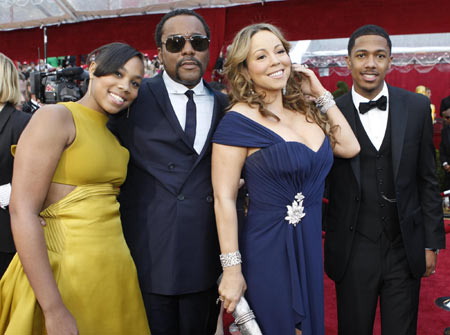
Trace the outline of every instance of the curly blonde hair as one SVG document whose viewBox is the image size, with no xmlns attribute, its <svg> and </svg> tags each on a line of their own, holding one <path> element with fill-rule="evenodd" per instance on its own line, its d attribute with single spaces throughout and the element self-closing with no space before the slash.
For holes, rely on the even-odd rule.
<svg viewBox="0 0 450 335">
<path fill-rule="evenodd" d="M 278 37 L 287 53 L 290 49 L 290 44 L 283 36 L 279 29 L 270 24 L 264 23 L 260 23 L 247 26 L 237 33 L 227 53 L 224 67 L 224 71 L 230 85 L 229 98 L 230 96 L 230 106 L 228 110 L 237 103 L 247 103 L 250 107 L 257 106 L 260 113 L 265 117 L 272 117 L 279 121 L 279 117 L 267 109 L 264 102 L 266 95 L 264 92 L 255 92 L 253 88 L 253 83 L 246 70 L 247 66 L 247 60 L 250 50 L 251 39 L 258 31 L 268 31 Z M 301 88 L 301 76 L 293 70 L 288 79 L 283 97 L 283 107 L 290 110 L 304 114 L 308 122 L 315 123 L 319 125 L 324 132 L 330 139 L 333 146 L 335 142 L 333 135 L 334 127 L 330 126 L 327 116 L 319 112 L 314 103 L 306 101 Z"/>
</svg>

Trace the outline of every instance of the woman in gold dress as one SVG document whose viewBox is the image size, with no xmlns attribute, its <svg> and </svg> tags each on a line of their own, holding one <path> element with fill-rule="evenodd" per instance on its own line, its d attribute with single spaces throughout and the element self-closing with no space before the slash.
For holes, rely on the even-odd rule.
<svg viewBox="0 0 450 335">
<path fill-rule="evenodd" d="M 148 335 L 149 331 L 134 264 L 123 236 L 116 196 L 125 178 L 129 154 L 106 127 L 108 115 L 117 113 L 128 108 L 137 95 L 144 71 L 142 54 L 126 44 L 112 43 L 95 50 L 89 70 L 90 80 L 87 94 L 79 101 L 44 106 L 36 112 L 20 138 L 15 155 L 10 211 L 12 228 L 17 252 L 0 283 L 0 334 L 41 335 L 74 335 L 78 334 L 107 335 Z M 40 222 L 40 216 L 46 221 L 45 227 Z"/>
</svg>

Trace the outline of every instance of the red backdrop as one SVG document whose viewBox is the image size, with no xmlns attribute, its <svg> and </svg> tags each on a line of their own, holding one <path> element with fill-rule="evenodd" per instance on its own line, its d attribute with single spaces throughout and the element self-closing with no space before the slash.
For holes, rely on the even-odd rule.
<svg viewBox="0 0 450 335">
<path fill-rule="evenodd" d="M 434 69 L 427 73 L 420 73 L 413 69 L 407 73 L 402 73 L 396 70 L 392 70 L 386 77 L 387 83 L 397 87 L 401 87 L 410 91 L 415 91 L 415 88 L 419 85 L 423 85 L 430 88 L 432 93 L 431 102 L 436 106 L 436 113 L 438 116 L 439 112 L 440 104 L 442 97 L 450 95 L 450 71 L 445 72 L 441 72 L 436 69 Z M 343 81 L 347 83 L 350 89 L 352 85 L 352 80 L 351 75 L 347 76 L 339 76 L 334 73 L 329 76 L 324 77 L 320 77 L 320 81 L 328 90 L 332 91 L 336 90 L 336 85 L 337 81 Z M 450 69 L 450 65 L 448 65 L 449 71 Z"/>
<path fill-rule="evenodd" d="M 289 40 L 315 39 L 348 37 L 354 29 L 363 24 L 374 23 L 382 26 L 391 34 L 450 32 L 450 22 L 442 13 L 450 12 L 450 0 L 434 0 L 425 4 L 423 0 L 378 0 L 374 1 L 364 0 L 289 0 L 283 1 L 222 8 L 199 9 L 198 12 L 204 17 L 211 29 L 212 36 L 211 55 L 211 67 L 217 57 L 222 46 L 230 42 L 237 31 L 248 24 L 259 22 L 269 22 L 281 27 Z M 134 16 L 88 21 L 79 23 L 48 27 L 48 48 L 47 53 L 49 57 L 57 56 L 86 54 L 103 44 L 115 41 L 126 42 L 141 50 L 156 50 L 153 36 L 155 27 L 161 18 L 162 14 Z M 11 58 L 20 61 L 38 59 L 38 47 L 43 58 L 43 29 L 35 28 L 0 32 L 0 50 Z"/>
<path fill-rule="evenodd" d="M 423 85 L 430 88 L 432 93 L 431 102 L 435 105 L 436 111 L 436 117 L 439 118 L 439 111 L 442 98 L 450 95 L 450 71 L 441 72 L 436 69 L 434 69 L 427 73 L 420 73 L 413 69 L 407 73 L 403 73 L 393 69 L 386 77 L 386 81 L 388 84 L 406 89 L 410 91 L 415 91 L 415 88 L 419 85 Z M 325 88 L 327 88 L 330 92 L 336 90 L 336 85 L 337 81 L 343 81 L 347 83 L 350 89 L 352 85 L 352 80 L 351 75 L 345 76 L 339 76 L 334 73 L 329 76 L 319 78 Z M 441 140 L 440 135 L 442 126 L 439 119 L 436 120 L 439 122 L 434 125 L 434 143 L 436 148 L 438 148 Z M 450 65 L 448 65 L 446 70 L 450 70 Z"/>
<path fill-rule="evenodd" d="M 205 77 L 209 79 L 212 68 L 221 48 L 230 42 L 237 31 L 248 24 L 265 21 L 277 25 L 284 31 L 288 40 L 316 39 L 348 37 L 354 29 L 364 24 L 374 23 L 384 27 L 391 34 L 400 34 L 450 32 L 450 22 L 443 13 L 450 12 L 450 0 L 434 0 L 425 4 L 423 0 L 300 0 L 283 1 L 222 8 L 201 9 L 197 11 L 204 17 L 211 29 L 212 36 L 210 65 Z M 47 53 L 48 57 L 86 54 L 103 44 L 115 41 L 120 41 L 128 43 L 152 56 L 157 51 L 153 36 L 155 27 L 161 18 L 162 14 L 124 17 L 105 19 L 48 27 L 48 48 Z M 29 61 L 38 59 L 38 47 L 42 59 L 44 54 L 43 45 L 43 30 L 38 28 L 0 32 L 0 50 L 14 60 Z M 434 70 L 424 75 L 413 70 L 405 75 L 396 71 L 388 75 L 388 82 L 412 91 L 417 85 L 422 84 L 430 87 L 432 91 L 432 100 L 438 111 L 441 98 L 450 94 L 450 73 Z M 331 91 L 335 88 L 336 81 L 344 78 L 333 75 L 329 77 L 322 77 L 322 80 Z M 350 77 L 344 79 L 350 84 Z"/>
</svg>

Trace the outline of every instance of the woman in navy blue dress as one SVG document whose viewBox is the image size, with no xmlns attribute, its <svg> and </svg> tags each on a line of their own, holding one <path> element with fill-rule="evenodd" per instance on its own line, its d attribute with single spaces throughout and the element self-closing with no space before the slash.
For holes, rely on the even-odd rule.
<svg viewBox="0 0 450 335">
<path fill-rule="evenodd" d="M 219 287 L 219 294 L 227 312 L 232 312 L 241 295 L 245 294 L 264 335 L 290 335 L 301 329 L 303 335 L 324 335 L 323 269 L 321 235 L 321 203 L 326 175 L 331 167 L 334 155 L 349 158 L 359 153 L 359 144 L 329 92 L 324 89 L 312 71 L 301 65 L 292 64 L 289 55 L 289 44 L 274 26 L 267 24 L 255 24 L 242 29 L 235 38 L 226 59 L 225 72 L 231 85 L 231 107 L 219 125 L 213 139 L 212 174 L 217 225 L 222 255 L 223 278 Z M 242 171 L 248 188 L 249 202 L 247 218 L 238 241 L 237 217 L 235 202 Z"/>
</svg>

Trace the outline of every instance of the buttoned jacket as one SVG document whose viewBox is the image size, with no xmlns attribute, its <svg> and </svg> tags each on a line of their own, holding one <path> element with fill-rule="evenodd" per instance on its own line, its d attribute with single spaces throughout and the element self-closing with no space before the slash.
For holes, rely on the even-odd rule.
<svg viewBox="0 0 450 335">
<path fill-rule="evenodd" d="M 228 103 L 225 95 L 211 89 L 205 81 L 205 86 L 214 96 L 214 106 L 211 127 L 202 151 L 199 155 L 190 144 L 173 110 L 162 76 L 159 75 L 150 79 L 145 79 L 141 85 L 139 93 L 130 111 L 111 119 L 109 123 L 110 128 L 118 137 L 121 142 L 131 152 L 127 178 L 123 186 L 119 197 L 124 234 L 136 264 L 142 290 L 151 293 L 173 295 L 197 292 L 211 288 L 215 283 L 220 272 L 219 249 L 214 216 L 214 202 L 211 181 L 211 137 Z"/>
<path fill-rule="evenodd" d="M 389 95 L 389 110 L 391 121 L 391 143 L 393 176 L 401 234 L 412 276 L 419 277 L 425 272 L 425 248 L 445 248 L 445 235 L 443 221 L 442 205 L 436 173 L 435 150 L 433 143 L 433 131 L 429 100 L 421 95 L 388 85 Z M 353 239 L 356 231 L 361 193 L 360 156 L 356 156 L 350 159 L 336 158 L 327 180 L 329 203 L 327 210 L 325 224 L 325 269 L 330 278 L 338 282 L 344 274 L 351 254 Z M 337 104 L 355 133 L 357 112 L 350 92 L 336 100 Z"/>
</svg>

